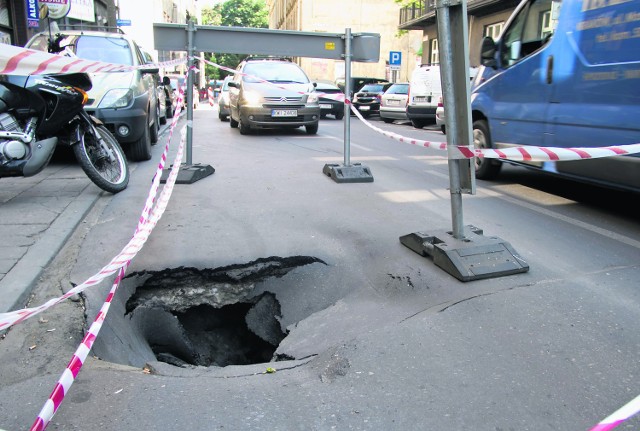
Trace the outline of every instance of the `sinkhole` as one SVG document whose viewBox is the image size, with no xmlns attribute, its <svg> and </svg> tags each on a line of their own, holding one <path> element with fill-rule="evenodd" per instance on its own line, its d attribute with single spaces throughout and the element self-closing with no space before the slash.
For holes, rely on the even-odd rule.
<svg viewBox="0 0 640 431">
<path fill-rule="evenodd" d="M 282 323 L 282 310 L 276 292 L 258 288 L 270 279 L 283 277 L 296 268 L 314 263 L 327 264 L 318 258 L 307 256 L 261 258 L 245 264 L 238 264 L 212 269 L 202 269 L 182 267 L 153 272 L 137 272 L 127 276 L 123 282 L 127 284 L 130 294 L 124 305 L 124 317 L 130 328 L 120 331 L 114 323 L 114 338 L 122 345 L 128 345 L 135 355 L 127 351 L 125 363 L 138 366 L 141 360 L 153 359 L 181 367 L 243 365 L 281 360 L 296 359 L 283 355 L 275 355 L 278 346 L 287 335 L 287 330 Z M 105 346 L 101 355 L 115 355 L 117 348 Z"/>
</svg>

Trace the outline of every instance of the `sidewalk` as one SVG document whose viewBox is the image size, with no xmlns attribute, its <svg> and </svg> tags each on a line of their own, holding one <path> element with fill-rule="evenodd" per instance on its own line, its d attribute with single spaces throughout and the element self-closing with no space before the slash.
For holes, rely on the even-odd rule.
<svg viewBox="0 0 640 431">
<path fill-rule="evenodd" d="M 29 295 L 42 272 L 63 246 L 78 224 L 104 192 L 91 182 L 79 166 L 72 159 L 55 161 L 37 175 L 27 178 L 0 178 L 0 203 L 1 213 L 0 224 L 4 232 L 0 250 L 0 313 L 25 307 Z"/>
</svg>

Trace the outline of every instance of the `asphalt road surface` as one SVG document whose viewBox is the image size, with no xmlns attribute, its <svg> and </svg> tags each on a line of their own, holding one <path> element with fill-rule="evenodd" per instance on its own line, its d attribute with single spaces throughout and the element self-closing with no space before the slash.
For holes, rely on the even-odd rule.
<svg viewBox="0 0 640 431">
<path fill-rule="evenodd" d="M 321 121 L 318 135 L 305 135 L 304 130 L 272 131 L 246 136 L 218 120 L 216 110 L 203 104 L 194 113 L 192 163 L 215 167 L 215 173 L 191 184 L 176 184 L 165 213 L 129 267 L 93 349 L 47 429 L 356 430 L 587 430 L 640 394 L 640 224 L 631 209 L 637 195 L 607 191 L 509 168 L 497 182 L 478 182 L 476 195 L 463 195 L 463 223 L 481 228 L 486 236 L 506 240 L 530 266 L 528 272 L 463 282 L 400 243 L 399 237 L 414 232 L 446 232 L 452 225 L 446 152 L 393 141 L 352 119 L 351 162 L 369 166 L 375 181 L 367 183 L 337 183 L 322 172 L 326 163 L 344 163 L 343 123 L 330 118 Z M 11 329 L 1 344 L 0 429 L 26 429 L 32 424 L 112 286 L 108 280 L 85 291 L 81 301 L 67 301 Z M 119 252 L 132 237 L 166 139 L 166 132 L 154 151 L 154 161 L 136 164 L 127 191 L 101 197 L 43 277 L 31 303 L 37 304 L 94 275 Z M 376 126 L 422 140 L 445 140 L 441 132 L 372 120 Z M 259 343 L 254 336 L 273 344 L 272 359 L 249 363 L 246 351 Z M 226 335 L 246 324 L 253 338 Z M 632 417 L 618 429 L 640 429 L 640 418 Z M 183 363 L 187 358 L 208 359 L 207 366 Z M 173 365 L 152 356 L 161 350 Z M 174 160 L 176 136 L 168 160 Z"/>
</svg>

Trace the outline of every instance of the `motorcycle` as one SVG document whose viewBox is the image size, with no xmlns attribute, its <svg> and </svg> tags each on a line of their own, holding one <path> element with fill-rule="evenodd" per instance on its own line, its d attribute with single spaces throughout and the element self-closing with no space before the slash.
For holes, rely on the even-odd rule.
<svg viewBox="0 0 640 431">
<path fill-rule="evenodd" d="M 123 190 L 127 187 L 129 179 L 129 170 L 126 157 L 118 141 L 100 121 L 86 112 L 84 106 L 88 99 L 87 91 L 92 87 L 91 79 L 87 73 L 73 73 L 56 75 L 6 75 L 0 82 L 0 177 L 32 176 L 42 171 L 49 163 L 57 145 L 69 145 L 85 174 L 101 189 L 114 194 Z"/>
</svg>

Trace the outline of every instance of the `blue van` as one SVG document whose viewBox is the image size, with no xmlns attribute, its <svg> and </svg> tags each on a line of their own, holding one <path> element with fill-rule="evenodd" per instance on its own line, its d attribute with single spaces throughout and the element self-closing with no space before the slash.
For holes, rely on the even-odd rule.
<svg viewBox="0 0 640 431">
<path fill-rule="evenodd" d="M 508 21 L 498 41 L 487 38 L 483 40 L 480 54 L 482 67 L 475 80 L 471 97 L 474 144 L 476 148 L 503 148 L 526 145 L 542 147 L 601 147 L 640 143 L 640 0 L 522 0 Z M 561 162 L 509 162 L 568 177 L 577 180 L 640 193 L 640 156 L 631 155 Z M 492 179 L 500 172 L 501 161 L 476 158 L 476 178 Z"/>
</svg>

